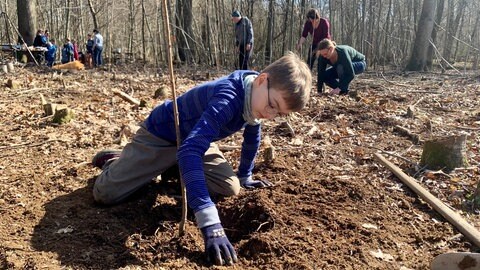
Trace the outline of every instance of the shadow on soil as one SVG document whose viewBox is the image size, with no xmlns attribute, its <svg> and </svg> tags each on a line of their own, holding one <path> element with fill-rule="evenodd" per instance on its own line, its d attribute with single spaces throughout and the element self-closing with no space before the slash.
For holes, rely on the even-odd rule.
<svg viewBox="0 0 480 270">
<path fill-rule="evenodd" d="M 62 265 L 70 266 L 76 269 L 114 269 L 130 265 L 143 265 L 163 260 L 161 257 L 146 258 L 138 254 L 145 254 L 145 241 L 156 246 L 167 241 L 171 243 L 179 241 L 172 229 L 165 233 L 158 229 L 159 224 L 176 224 L 180 218 L 181 209 L 174 203 L 157 203 L 156 198 L 161 189 L 159 183 L 152 183 L 143 188 L 129 200 L 116 206 L 106 207 L 95 204 L 92 195 L 92 189 L 94 178 L 91 178 L 87 187 L 76 190 L 72 193 L 55 198 L 44 205 L 45 213 L 39 224 L 35 226 L 32 238 L 32 245 L 34 250 L 57 253 Z M 162 252 L 171 252 L 166 257 L 174 257 L 183 256 L 191 260 L 198 260 L 201 256 L 200 251 L 175 250 L 179 245 L 172 245 L 170 250 L 163 249 Z M 195 263 L 202 264 L 201 260 Z"/>
</svg>

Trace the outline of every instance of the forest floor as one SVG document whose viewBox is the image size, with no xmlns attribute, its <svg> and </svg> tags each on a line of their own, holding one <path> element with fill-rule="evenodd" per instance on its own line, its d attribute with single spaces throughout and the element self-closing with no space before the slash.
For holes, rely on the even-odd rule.
<svg viewBox="0 0 480 270">
<path fill-rule="evenodd" d="M 227 234 L 238 252 L 239 262 L 232 269 L 427 269 L 434 256 L 451 251 L 479 251 L 474 245 L 372 156 L 378 151 L 480 230 L 480 215 L 473 209 L 470 199 L 480 178 L 480 79 L 478 75 L 461 76 L 457 74 L 388 72 L 384 74 L 369 72 L 360 76 L 350 85 L 357 95 L 345 96 L 318 95 L 314 89 L 308 108 L 288 118 L 295 135 L 279 120 L 264 122 L 263 135 L 270 138 L 275 149 L 275 160 L 265 162 L 263 144 L 254 171 L 256 177 L 270 180 L 275 184 L 274 188 L 241 192 L 240 196 L 224 199 L 217 204 Z M 89 70 L 59 74 L 43 68 L 17 66 L 14 74 L 2 75 L 0 89 L 0 269 L 205 269 L 209 267 L 203 256 L 203 241 L 190 212 L 184 237 L 178 238 L 178 223 L 181 211 L 180 192 L 174 174 L 152 182 L 126 202 L 116 206 L 104 207 L 94 204 L 91 185 L 100 171 L 89 164 L 97 150 L 122 147 L 130 137 L 135 125 L 147 117 L 153 105 L 163 101 L 153 97 L 156 89 L 169 86 L 167 72 L 161 75 L 136 66 L 118 67 L 115 71 Z M 420 171 L 419 166 L 423 140 L 453 134 L 467 134 L 467 166 L 450 172 Z M 74 121 L 60 126 L 43 115 L 40 93 L 50 102 L 65 104 L 76 111 Z M 178 94 L 193 86 L 228 73 L 178 69 L 177 74 Z M 241 132 L 219 143 L 228 159 L 236 168 L 240 152 Z M 138 108 L 112 94 L 112 89 L 118 89 L 146 101 L 147 107 Z M 405 127 L 418 136 L 416 141 L 397 132 L 395 126 Z M 8 78 L 19 82 L 20 89 L 10 89 L 5 84 Z M 414 104 L 415 117 L 407 117 L 407 107 Z"/>
</svg>

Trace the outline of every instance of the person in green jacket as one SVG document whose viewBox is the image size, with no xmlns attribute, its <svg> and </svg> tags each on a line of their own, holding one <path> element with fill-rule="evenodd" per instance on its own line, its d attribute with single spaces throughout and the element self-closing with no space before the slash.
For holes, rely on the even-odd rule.
<svg viewBox="0 0 480 270">
<path fill-rule="evenodd" d="M 365 56 L 350 46 L 344 45 L 336 45 L 335 42 L 328 39 L 323 39 L 319 44 L 317 53 L 319 57 L 318 64 L 317 92 L 322 93 L 323 85 L 324 83 L 333 89 L 329 94 L 347 94 L 349 90 L 348 88 L 350 83 L 354 78 L 355 74 L 359 74 L 365 71 L 366 65 Z M 331 67 L 327 68 L 328 63 Z"/>
</svg>

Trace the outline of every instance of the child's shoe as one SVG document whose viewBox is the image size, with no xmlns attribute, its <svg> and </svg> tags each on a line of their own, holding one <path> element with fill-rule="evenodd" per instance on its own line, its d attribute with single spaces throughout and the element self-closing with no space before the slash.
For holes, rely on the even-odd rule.
<svg viewBox="0 0 480 270">
<path fill-rule="evenodd" d="M 115 159 L 119 157 L 121 152 L 120 150 L 102 150 L 95 155 L 92 160 L 92 165 L 95 167 L 102 169 L 106 162 L 112 159 Z"/>
</svg>

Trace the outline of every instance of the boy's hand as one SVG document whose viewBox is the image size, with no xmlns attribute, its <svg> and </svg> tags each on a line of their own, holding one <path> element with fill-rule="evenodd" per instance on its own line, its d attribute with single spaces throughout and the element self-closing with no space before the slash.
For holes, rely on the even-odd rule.
<svg viewBox="0 0 480 270">
<path fill-rule="evenodd" d="M 205 247 L 205 251 L 208 261 L 216 264 L 217 265 L 233 265 L 233 263 L 238 261 L 236 253 L 233 247 L 227 237 L 221 224 L 219 223 L 202 228 L 201 229 L 204 239 Z"/>
<path fill-rule="evenodd" d="M 251 175 L 247 177 L 241 177 L 239 178 L 241 186 L 246 189 L 264 188 L 268 187 L 272 187 L 273 185 L 270 181 L 266 180 L 253 180 Z"/>
</svg>

